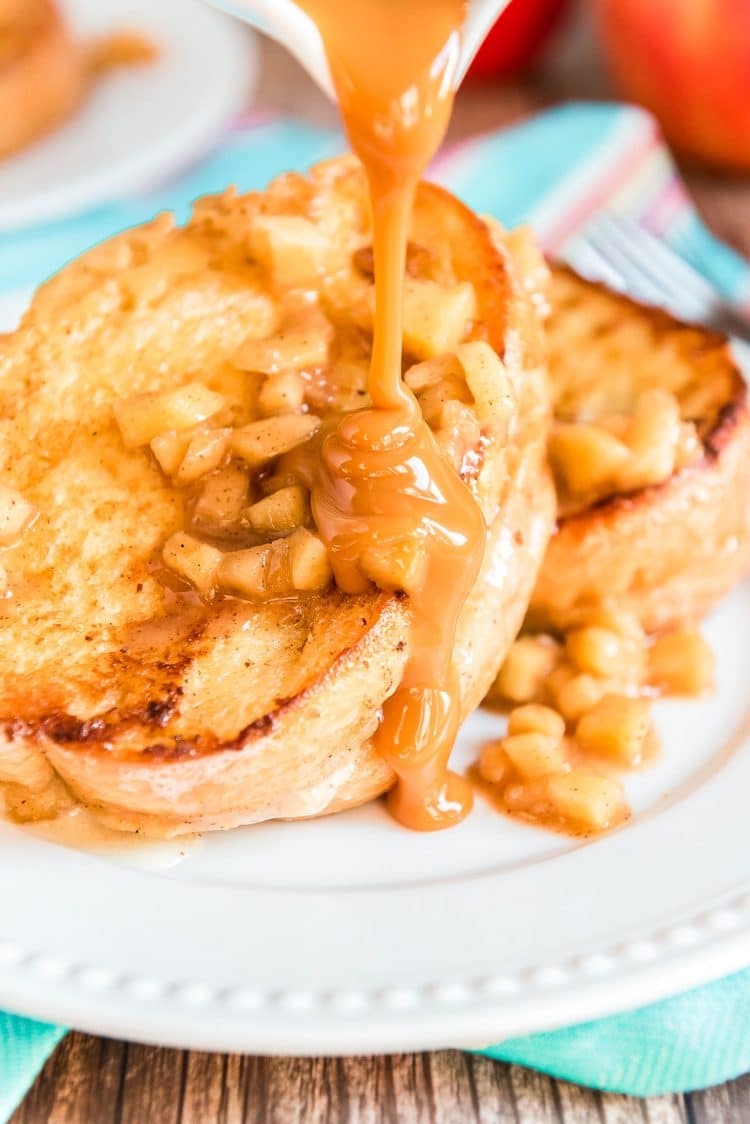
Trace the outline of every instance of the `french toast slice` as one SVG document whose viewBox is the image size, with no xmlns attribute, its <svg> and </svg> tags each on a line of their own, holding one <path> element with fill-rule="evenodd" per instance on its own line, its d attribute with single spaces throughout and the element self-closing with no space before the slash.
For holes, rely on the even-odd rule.
<svg viewBox="0 0 750 1124">
<path fill-rule="evenodd" d="M 265 193 L 237 197 L 233 192 L 199 201 L 187 226 L 177 229 L 168 216 L 118 236 L 73 262 L 39 290 L 18 331 L 0 340 L 0 488 L 11 489 L 35 512 L 15 542 L 0 551 L 9 593 L 0 604 L 0 777 L 10 809 L 21 818 L 52 814 L 67 792 L 112 827 L 162 836 L 328 812 L 370 800 L 394 780 L 370 744 L 383 702 L 398 686 L 408 655 L 410 600 L 397 591 L 350 596 L 329 587 L 267 599 L 230 596 L 183 581 L 165 566 L 165 542 L 188 529 L 226 560 L 258 542 L 244 515 L 233 525 L 196 526 L 196 514 L 226 462 L 184 488 L 167 456 L 174 434 L 135 433 L 158 394 L 197 386 L 223 403 L 213 421 L 245 455 L 255 421 L 277 436 L 280 418 L 325 418 L 365 403 L 373 308 L 371 233 L 364 177 L 355 161 L 342 159 L 275 181 Z M 437 187 L 423 185 L 417 194 L 407 264 L 405 370 L 436 438 L 482 506 L 489 532 L 482 572 L 460 618 L 455 653 L 465 713 L 480 702 L 521 623 L 552 524 L 554 496 L 546 462 L 549 401 L 538 314 L 518 264 L 461 203 Z M 270 458 L 250 487 L 272 493 L 282 460 Z M 304 398 L 285 415 L 283 403 L 289 369 L 303 382 Z"/>
<path fill-rule="evenodd" d="M 530 605 L 527 623 L 531 630 L 565 630 L 581 623 L 594 608 L 606 602 L 635 613 L 648 632 L 674 627 L 699 619 L 742 577 L 750 563 L 750 426 L 745 383 L 725 338 L 703 327 L 682 323 L 665 312 L 641 304 L 584 279 L 567 267 L 553 266 L 548 323 L 549 365 L 555 421 L 549 445 L 561 499 L 559 516 Z M 637 415 L 641 441 L 627 445 Z M 670 431 L 671 436 L 662 459 L 654 453 Z"/>
<path fill-rule="evenodd" d="M 54 0 L 0 0 L 0 159 L 32 142 L 65 119 L 81 102 L 89 86 L 88 67 L 84 51 L 75 43 Z"/>
</svg>

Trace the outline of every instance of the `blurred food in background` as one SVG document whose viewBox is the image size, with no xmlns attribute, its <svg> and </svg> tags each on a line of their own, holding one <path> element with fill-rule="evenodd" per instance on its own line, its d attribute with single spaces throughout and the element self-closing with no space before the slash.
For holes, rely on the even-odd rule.
<svg viewBox="0 0 750 1124">
<path fill-rule="evenodd" d="M 158 56 L 158 50 L 155 44 L 141 33 L 132 29 L 121 29 L 92 42 L 87 47 L 87 63 L 90 75 L 97 76 L 116 67 L 139 65 L 150 62 Z"/>
<path fill-rule="evenodd" d="M 657 116 L 668 139 L 685 154 L 727 169 L 750 172 L 750 0 L 595 0 L 603 47 L 621 95 L 644 106 Z"/>
<path fill-rule="evenodd" d="M 88 82 L 83 55 L 74 43 L 60 12 L 52 0 L 0 0 L 0 158 L 26 145 L 67 117 L 84 97 Z"/>
<path fill-rule="evenodd" d="M 150 61 L 156 54 L 156 48 L 135 31 L 117 32 L 101 41 L 90 44 L 77 43 L 71 33 L 61 10 L 54 0 L 0 0 L 0 158 L 26 146 L 67 119 L 85 99 L 95 78 L 114 67 Z"/>
<path fill-rule="evenodd" d="M 569 0 L 513 0 L 498 20 L 480 48 L 469 70 L 469 77 L 482 79 L 512 75 L 522 70 L 534 60 L 559 24 L 564 13 L 569 7 Z"/>
</svg>

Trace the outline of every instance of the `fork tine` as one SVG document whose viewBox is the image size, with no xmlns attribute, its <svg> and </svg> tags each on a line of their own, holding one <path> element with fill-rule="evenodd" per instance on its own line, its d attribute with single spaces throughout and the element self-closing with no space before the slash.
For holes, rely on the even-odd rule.
<svg viewBox="0 0 750 1124">
<path fill-rule="evenodd" d="M 591 235 L 600 251 L 616 257 L 621 271 L 629 284 L 630 293 L 647 301 L 667 307 L 677 315 L 686 318 L 706 321 L 714 318 L 721 306 L 716 293 L 705 281 L 699 288 L 676 276 L 679 270 L 674 271 L 669 268 L 669 260 L 674 254 L 666 245 L 660 255 L 661 267 L 655 271 L 653 267 L 654 254 L 650 245 L 651 235 L 646 242 L 635 235 L 627 221 L 603 214 L 593 219 Z"/>
<path fill-rule="evenodd" d="M 663 281 L 665 285 L 678 286 L 683 295 L 687 290 L 706 303 L 715 304 L 719 298 L 713 286 L 696 270 L 670 248 L 667 244 L 640 225 L 621 216 L 609 216 L 611 229 L 619 228 L 622 236 L 628 240 L 634 251 L 647 261 L 654 277 Z"/>
<path fill-rule="evenodd" d="M 669 246 L 630 220 L 601 211 L 591 219 L 572 244 L 570 257 L 573 263 L 597 261 L 596 267 L 587 266 L 581 271 L 592 273 L 612 284 L 612 275 L 616 273 L 618 280 L 613 286 L 647 302 L 666 307 L 680 318 L 704 323 L 725 335 L 732 337 L 734 344 L 741 340 L 744 352 L 750 342 L 750 325 L 690 264 L 685 262 Z"/>
<path fill-rule="evenodd" d="M 678 294 L 677 287 L 667 279 L 655 276 L 648 260 L 621 225 L 606 214 L 602 214 L 593 221 L 592 236 L 603 253 L 609 248 L 611 254 L 616 257 L 625 276 L 643 298 L 661 303 L 665 301 L 672 302 L 676 299 Z"/>
<path fill-rule="evenodd" d="M 657 283 L 633 256 L 617 231 L 610 231 L 606 223 L 593 221 L 584 230 L 582 237 L 599 257 L 609 263 L 619 274 L 621 281 L 620 287 L 635 297 L 654 303 L 660 304 L 666 301 L 672 302 L 675 297 L 674 292 L 665 290 L 664 286 Z"/>
<path fill-rule="evenodd" d="M 584 234 L 576 237 L 566 249 L 566 259 L 573 268 L 582 275 L 596 278 L 616 290 L 624 291 L 626 286 L 622 276 L 615 267 L 592 243 Z"/>
</svg>

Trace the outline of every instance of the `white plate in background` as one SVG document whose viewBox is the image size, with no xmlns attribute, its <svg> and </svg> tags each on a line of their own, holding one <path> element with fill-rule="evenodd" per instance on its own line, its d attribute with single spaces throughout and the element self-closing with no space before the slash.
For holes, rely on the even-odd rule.
<svg viewBox="0 0 750 1124">
<path fill-rule="evenodd" d="M 242 24 L 219 13 L 200 0 L 63 0 L 63 6 L 74 32 L 82 37 L 97 36 L 121 28 L 136 29 L 159 47 L 159 57 L 149 65 L 122 68 L 102 77 L 81 107 L 59 127 L 25 149 L 0 162 L 0 233 L 68 215 L 157 185 L 206 151 L 229 119 L 247 105 L 257 74 L 257 54 L 253 37 Z"/>
</svg>

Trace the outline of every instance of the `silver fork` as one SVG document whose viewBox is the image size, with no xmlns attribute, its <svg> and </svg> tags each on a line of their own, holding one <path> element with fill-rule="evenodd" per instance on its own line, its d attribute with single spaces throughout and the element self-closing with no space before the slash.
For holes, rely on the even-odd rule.
<svg viewBox="0 0 750 1124">
<path fill-rule="evenodd" d="M 664 307 L 681 318 L 700 322 L 721 332 L 746 345 L 750 344 L 750 324 L 722 298 L 708 281 L 665 243 L 634 222 L 617 215 L 601 212 L 591 219 L 572 243 L 567 258 L 572 265 L 585 275 L 595 277 L 638 299 Z"/>
</svg>

